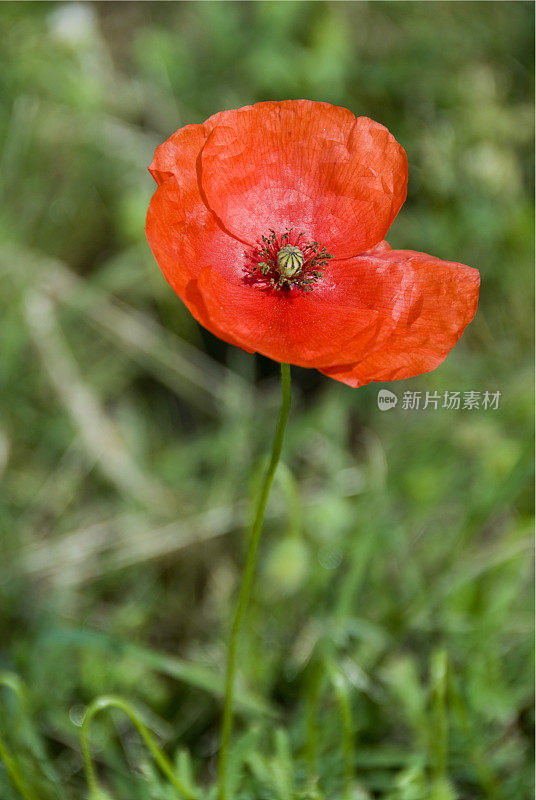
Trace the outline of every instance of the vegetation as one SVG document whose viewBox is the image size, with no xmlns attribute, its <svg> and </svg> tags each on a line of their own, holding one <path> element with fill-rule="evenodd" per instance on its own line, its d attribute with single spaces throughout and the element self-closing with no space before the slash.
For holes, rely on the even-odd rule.
<svg viewBox="0 0 536 800">
<path fill-rule="evenodd" d="M 213 797 L 227 640 L 244 554 L 244 527 L 275 424 L 279 399 L 278 365 L 220 343 L 195 323 L 163 279 L 144 239 L 144 216 L 154 185 L 146 170 L 156 145 L 177 128 L 220 110 L 270 98 L 305 97 L 341 104 L 386 124 L 409 153 L 409 198 L 389 235 L 389 243 L 477 266 L 483 278 L 479 315 L 438 371 L 386 387 L 398 395 L 398 407 L 383 414 L 377 407 L 378 384 L 353 391 L 312 371 L 293 368 L 293 404 L 283 459 L 268 507 L 255 592 L 239 654 L 238 717 L 231 769 L 235 800 L 482 800 L 525 800 L 532 796 L 531 477 L 533 193 L 532 187 L 533 5 L 525 2 L 338 2 L 15 3 L 1 4 L 0 136 L 2 212 L 0 220 L 0 447 L 2 550 L 0 565 L 0 797 L 4 800 L 167 800 L 183 796 Z M 403 392 L 501 392 L 499 409 L 403 409 Z M 95 764 L 88 790 L 80 733 L 84 716 L 83 741 Z"/>
</svg>

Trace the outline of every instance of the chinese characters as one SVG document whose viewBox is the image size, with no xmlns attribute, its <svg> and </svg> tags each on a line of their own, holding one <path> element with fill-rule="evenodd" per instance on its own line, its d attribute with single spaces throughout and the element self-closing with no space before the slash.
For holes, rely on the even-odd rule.
<svg viewBox="0 0 536 800">
<path fill-rule="evenodd" d="M 495 410 L 499 408 L 501 393 L 500 391 L 491 392 L 487 391 L 445 391 L 441 393 L 434 391 L 407 391 L 403 393 L 401 406 L 403 410 L 424 410 L 429 409 L 436 410 L 440 409 L 455 410 L 474 410 L 478 409 Z"/>
</svg>

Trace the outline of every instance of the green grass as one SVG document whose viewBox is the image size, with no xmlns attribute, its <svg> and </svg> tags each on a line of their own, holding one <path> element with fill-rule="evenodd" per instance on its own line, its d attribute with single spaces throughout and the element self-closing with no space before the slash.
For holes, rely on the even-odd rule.
<svg viewBox="0 0 536 800">
<path fill-rule="evenodd" d="M 386 124 L 409 153 L 409 198 L 388 236 L 390 243 L 477 266 L 483 279 L 479 313 L 460 343 L 436 372 L 389 386 L 401 398 L 404 391 L 502 391 L 499 410 L 377 410 L 377 384 L 355 391 L 308 370 L 293 368 L 293 404 L 283 459 L 269 503 L 254 596 L 238 658 L 237 725 L 230 772 L 235 800 L 526 800 L 532 796 L 532 503 L 533 5 L 521 2 L 363 3 L 20 3 L 3 3 L 0 84 L 0 309 L 0 450 L 2 549 L 0 564 L 0 741 L 0 799 L 79 800 L 88 796 L 80 738 L 83 714 L 98 697 L 120 695 L 137 721 L 104 703 L 86 730 L 103 800 L 168 800 L 180 796 L 145 747 L 139 728 L 163 749 L 179 783 L 213 799 L 227 640 L 244 554 L 244 529 L 278 415 L 278 365 L 225 345 L 199 328 L 163 280 L 144 239 L 144 216 L 154 185 L 146 170 L 156 145 L 177 128 L 222 109 L 270 98 L 305 97 L 341 104 Z"/>
</svg>

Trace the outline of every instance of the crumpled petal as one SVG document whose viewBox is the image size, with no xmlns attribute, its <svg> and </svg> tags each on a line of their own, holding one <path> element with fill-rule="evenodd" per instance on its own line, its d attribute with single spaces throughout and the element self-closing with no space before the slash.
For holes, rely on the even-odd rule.
<svg viewBox="0 0 536 800">
<path fill-rule="evenodd" d="M 253 243 L 272 228 L 278 233 L 293 227 L 305 232 L 308 238 L 320 242 L 336 258 L 347 258 L 369 249 L 383 238 L 405 200 L 407 183 L 407 159 L 403 149 L 385 127 L 365 117 L 356 118 L 348 109 L 306 100 L 265 102 L 226 113 L 227 117 L 218 121 L 201 152 L 201 184 L 208 204 L 227 230 L 245 242 Z"/>
<path fill-rule="evenodd" d="M 444 360 L 477 312 L 480 278 L 476 269 L 454 262 L 443 261 L 427 254 L 411 251 L 384 250 L 373 256 L 364 253 L 362 260 L 383 261 L 391 265 L 398 282 L 403 274 L 402 290 L 393 306 L 393 313 L 398 320 L 389 337 L 371 352 L 364 353 L 362 358 L 352 361 L 342 351 L 338 366 L 319 367 L 321 372 L 352 387 L 362 386 L 372 381 L 388 381 L 404 379 L 433 370 Z"/>
<path fill-rule="evenodd" d="M 183 174 L 181 186 L 173 175 L 159 186 L 151 199 L 146 220 L 146 235 L 154 255 L 166 278 L 177 294 L 182 297 L 185 285 L 208 265 L 226 273 L 230 271 L 242 277 L 244 273 L 242 269 L 244 250 L 244 245 L 222 229 L 214 216 L 202 201 L 195 176 L 189 180 Z"/>
<path fill-rule="evenodd" d="M 224 122 L 235 112 L 224 110 L 213 115 L 201 124 L 189 124 L 179 129 L 160 145 L 156 149 L 149 171 L 159 185 L 173 175 L 179 184 L 190 181 L 195 178 L 200 152 L 210 134 L 216 125 Z"/>
<path fill-rule="evenodd" d="M 185 172 L 189 179 L 196 173 L 196 161 L 209 133 L 202 124 L 190 124 L 177 131 L 156 149 L 153 160 L 148 168 L 155 181 L 160 185 L 173 176 L 180 181 Z"/>
<path fill-rule="evenodd" d="M 231 332 L 222 331 L 209 318 L 202 298 L 197 288 L 196 278 L 206 265 L 219 265 L 223 270 L 243 255 L 243 245 L 222 230 L 211 213 L 203 203 L 199 194 L 195 174 L 188 183 L 183 175 L 184 185 L 180 186 L 173 175 L 159 185 L 150 202 L 146 222 L 146 235 L 153 254 L 167 281 L 199 322 L 217 336 L 234 345 L 240 345 Z"/>
</svg>

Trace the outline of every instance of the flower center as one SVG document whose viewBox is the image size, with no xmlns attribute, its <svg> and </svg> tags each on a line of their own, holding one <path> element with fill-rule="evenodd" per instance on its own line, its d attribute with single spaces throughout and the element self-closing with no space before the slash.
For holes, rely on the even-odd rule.
<svg viewBox="0 0 536 800">
<path fill-rule="evenodd" d="M 280 249 L 277 255 L 276 268 L 280 275 L 286 278 L 292 278 L 301 270 L 304 262 L 304 256 L 299 247 L 288 245 Z"/>
<path fill-rule="evenodd" d="M 250 276 L 278 290 L 300 289 L 304 291 L 312 291 L 315 283 L 323 277 L 323 273 L 317 268 L 326 266 L 332 257 L 318 242 L 309 242 L 305 240 L 305 233 L 296 234 L 292 227 L 280 235 L 276 235 L 275 231 L 270 230 L 270 236 L 262 236 L 262 242 L 249 253 L 244 253 L 247 257 L 247 264 L 246 268 Z"/>
</svg>

